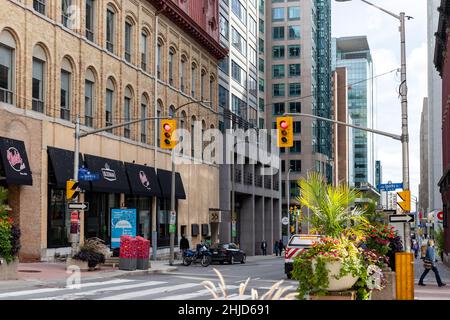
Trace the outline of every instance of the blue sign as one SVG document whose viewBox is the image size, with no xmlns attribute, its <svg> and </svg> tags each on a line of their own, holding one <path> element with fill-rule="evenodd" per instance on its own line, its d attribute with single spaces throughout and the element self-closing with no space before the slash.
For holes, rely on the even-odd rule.
<svg viewBox="0 0 450 320">
<path fill-rule="evenodd" d="M 136 237 L 136 209 L 112 209 L 111 214 L 111 248 L 116 248 L 120 247 L 120 236 L 124 235 L 128 235 L 132 237 Z"/>
<path fill-rule="evenodd" d="M 403 189 L 403 183 L 388 183 L 386 184 L 380 184 L 378 185 L 378 189 L 381 191 L 394 191 L 398 189 Z"/>
<path fill-rule="evenodd" d="M 92 173 L 87 169 L 83 167 L 80 167 L 78 173 L 78 180 L 81 181 L 95 181 L 100 179 L 100 177 L 98 173 Z"/>
</svg>

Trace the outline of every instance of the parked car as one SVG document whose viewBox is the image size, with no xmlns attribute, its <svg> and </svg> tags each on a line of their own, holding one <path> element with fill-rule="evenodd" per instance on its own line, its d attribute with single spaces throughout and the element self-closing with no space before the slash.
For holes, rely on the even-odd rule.
<svg viewBox="0 0 450 320">
<path fill-rule="evenodd" d="M 239 262 L 243 264 L 246 262 L 246 255 L 244 251 L 239 248 L 236 244 L 232 243 L 220 243 L 211 247 L 210 250 L 212 254 L 212 262 L 218 262 L 222 265 L 225 261 L 230 264 L 234 264 L 235 262 Z"/>
<path fill-rule="evenodd" d="M 311 247 L 314 242 L 320 241 L 321 237 L 320 235 L 299 234 L 295 234 L 291 236 L 291 237 L 286 247 L 285 252 L 285 273 L 288 279 L 291 279 L 291 273 L 293 269 L 293 262 L 295 257 L 300 253 L 302 249 L 307 249 Z"/>
</svg>

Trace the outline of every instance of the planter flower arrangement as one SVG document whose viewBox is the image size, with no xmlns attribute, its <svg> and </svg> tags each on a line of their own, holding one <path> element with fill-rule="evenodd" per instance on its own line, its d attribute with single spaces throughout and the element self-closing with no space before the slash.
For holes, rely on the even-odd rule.
<svg viewBox="0 0 450 320">
<path fill-rule="evenodd" d="M 104 241 L 98 238 L 88 238 L 85 242 L 78 253 L 74 255 L 73 259 L 79 260 L 87 262 L 90 270 L 94 270 L 96 266 L 105 262 L 105 258 L 109 253 L 109 249 L 104 243 Z"/>
<path fill-rule="evenodd" d="M 8 263 L 10 263 L 14 261 L 18 255 L 19 251 L 21 247 L 20 242 L 20 237 L 21 235 L 20 228 L 14 225 L 14 222 L 11 216 L 11 208 L 5 204 L 7 197 L 7 190 L 0 186 L 0 258 L 4 260 Z"/>
<path fill-rule="evenodd" d="M 389 252 L 390 248 L 391 239 L 394 239 L 395 235 L 394 228 L 385 224 L 377 226 L 371 226 L 368 231 L 366 239 L 365 244 L 367 248 L 373 249 L 380 253 L 381 255 L 385 255 Z"/>
<path fill-rule="evenodd" d="M 327 184 L 325 178 L 318 173 L 313 172 L 308 174 L 306 179 L 299 180 L 300 195 L 298 199 L 301 205 L 308 207 L 312 213 L 309 221 L 316 233 L 323 236 L 319 242 L 313 244 L 311 248 L 305 249 L 294 259 L 292 278 L 299 281 L 298 293 L 301 300 L 312 294 L 320 296 L 332 291 L 345 291 L 351 289 L 357 291 L 357 299 L 369 299 L 372 290 L 380 290 L 385 286 L 385 280 L 380 265 L 384 264 L 384 256 L 374 251 L 366 250 L 360 246 L 367 237 L 367 230 L 370 225 L 366 218 L 364 209 L 357 206 L 352 208 L 355 199 L 360 197 L 359 192 L 343 184 L 334 187 Z"/>
</svg>

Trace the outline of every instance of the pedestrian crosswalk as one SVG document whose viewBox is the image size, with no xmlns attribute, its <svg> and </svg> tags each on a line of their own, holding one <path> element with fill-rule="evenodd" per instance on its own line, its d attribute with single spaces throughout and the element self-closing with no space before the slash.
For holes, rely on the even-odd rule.
<svg viewBox="0 0 450 320">
<path fill-rule="evenodd" d="M 195 299 L 204 300 L 208 300 L 213 299 L 211 292 L 204 287 L 200 281 L 180 279 L 174 283 L 173 278 L 169 281 L 125 279 L 117 279 L 106 281 L 98 281 L 82 283 L 79 288 L 68 286 L 22 290 L 0 293 L 0 300 L 87 300 L 85 299 L 94 300 L 191 300 Z M 251 300 L 250 287 L 243 296 L 239 296 L 239 285 L 230 285 L 226 287 L 227 299 L 232 300 Z M 218 287 L 215 292 L 223 300 L 223 294 Z M 265 288 L 254 288 L 263 293 L 267 291 Z"/>
</svg>

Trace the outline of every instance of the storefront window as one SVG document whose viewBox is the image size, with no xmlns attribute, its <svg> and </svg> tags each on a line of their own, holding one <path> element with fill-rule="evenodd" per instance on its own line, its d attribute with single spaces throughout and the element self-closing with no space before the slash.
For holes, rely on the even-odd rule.
<svg viewBox="0 0 450 320">
<path fill-rule="evenodd" d="M 110 244 L 111 242 L 111 209 L 120 208 L 120 194 L 106 193 L 86 192 L 86 202 L 89 202 L 90 209 L 85 214 L 85 238 L 97 237 L 105 241 L 105 243 Z"/>
<path fill-rule="evenodd" d="M 69 246 L 68 239 L 68 234 L 70 231 L 70 218 L 66 208 L 65 192 L 63 189 L 59 189 L 49 188 L 49 195 L 48 218 L 48 248 L 64 247 Z"/>
<path fill-rule="evenodd" d="M 147 197 L 143 197 L 127 196 L 126 202 L 127 208 L 136 208 L 137 216 L 137 229 L 136 234 L 146 239 L 151 240 L 151 208 L 152 202 L 151 198 Z"/>
<path fill-rule="evenodd" d="M 157 227 L 158 233 L 158 244 L 157 242 L 158 247 L 168 247 L 170 244 L 169 221 L 170 213 L 170 199 L 163 199 L 159 198 L 158 201 Z M 175 235 L 175 244 L 178 244 L 177 229 Z M 176 225 L 178 225 L 178 221 L 176 221 Z"/>
</svg>

